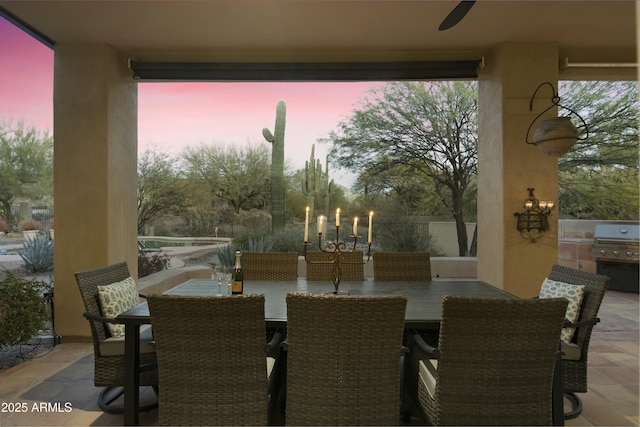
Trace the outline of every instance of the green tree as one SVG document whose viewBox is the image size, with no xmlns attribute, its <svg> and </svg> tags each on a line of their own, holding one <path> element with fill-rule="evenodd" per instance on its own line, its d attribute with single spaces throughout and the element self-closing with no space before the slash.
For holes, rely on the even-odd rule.
<svg viewBox="0 0 640 427">
<path fill-rule="evenodd" d="M 587 139 L 580 141 L 565 155 L 559 158 L 559 208 L 562 216 L 582 219 L 637 220 L 639 201 L 638 172 L 639 168 L 638 145 L 638 81 L 610 81 L 578 82 L 562 82 L 559 88 L 563 98 L 560 104 L 569 106 L 585 120 L 588 126 L 589 134 Z M 560 107 L 559 114 L 573 116 Z M 579 121 L 574 120 L 575 125 L 579 125 Z"/>
<path fill-rule="evenodd" d="M 249 209 L 256 206 L 263 207 L 269 195 L 269 187 L 270 155 L 269 148 L 264 145 L 238 147 L 234 146 L 210 146 L 202 144 L 198 147 L 189 147 L 184 150 L 181 156 L 185 164 L 184 168 L 188 177 L 202 181 L 208 186 L 212 199 L 216 197 L 222 199 L 232 206 L 237 215 L 241 209 Z"/>
<path fill-rule="evenodd" d="M 10 123 L 2 122 L 0 126 L 0 215 L 12 223 L 16 222 L 11 213 L 11 204 L 15 197 L 21 197 L 51 203 L 53 194 L 53 138 L 46 132 L 39 131 L 34 127 L 30 127 L 21 122 L 14 126 Z"/>
<path fill-rule="evenodd" d="M 378 89 L 374 89 L 352 116 L 338 125 L 339 131 L 330 133 L 329 137 L 321 141 L 334 143 L 328 155 L 338 166 L 374 177 L 382 174 L 387 179 L 396 177 L 405 179 L 407 171 L 428 178 L 440 200 L 455 220 L 460 256 L 468 255 L 468 239 L 465 223 L 465 201 L 467 192 L 475 190 L 474 184 L 477 171 L 477 87 L 476 82 L 389 82 Z M 390 189 L 394 189 L 393 185 L 385 184 Z"/>
<path fill-rule="evenodd" d="M 174 167 L 175 161 L 168 154 L 148 149 L 140 157 L 138 161 L 137 206 L 137 221 L 138 233 L 142 235 L 145 225 L 162 216 L 169 213 L 178 213 L 191 204 L 191 193 L 187 190 L 184 180 L 180 179 Z"/>
</svg>

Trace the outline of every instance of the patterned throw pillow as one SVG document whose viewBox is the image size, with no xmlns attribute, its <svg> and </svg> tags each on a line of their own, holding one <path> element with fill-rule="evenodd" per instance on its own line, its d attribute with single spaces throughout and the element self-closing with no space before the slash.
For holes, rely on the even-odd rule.
<svg viewBox="0 0 640 427">
<path fill-rule="evenodd" d="M 129 277 L 122 281 L 103 286 L 98 286 L 98 293 L 103 316 L 109 318 L 115 318 L 120 314 L 138 305 L 139 301 L 139 297 L 136 283 L 132 277 Z M 107 323 L 107 326 L 112 336 L 117 338 L 125 335 L 125 325 Z"/>
<path fill-rule="evenodd" d="M 569 303 L 567 307 L 565 318 L 571 322 L 577 321 L 579 314 L 584 294 L 584 285 L 576 285 L 555 281 L 545 278 L 542 285 L 540 293 L 540 298 L 552 298 L 563 297 L 568 299 Z M 561 335 L 561 340 L 567 343 L 570 343 L 573 337 L 576 328 L 563 328 Z"/>
</svg>

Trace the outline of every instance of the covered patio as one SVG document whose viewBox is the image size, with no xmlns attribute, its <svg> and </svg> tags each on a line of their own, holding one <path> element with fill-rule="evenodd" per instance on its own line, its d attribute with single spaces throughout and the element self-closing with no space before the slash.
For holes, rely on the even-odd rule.
<svg viewBox="0 0 640 427">
<path fill-rule="evenodd" d="M 54 106 L 56 237 L 55 268 L 56 332 L 68 343 L 87 340 L 90 334 L 87 322 L 82 321 L 83 306 L 73 276 L 75 272 L 125 260 L 136 277 L 137 236 L 136 229 L 137 81 L 214 80 L 262 80 L 266 81 L 476 78 L 479 82 L 478 278 L 520 297 L 536 296 L 549 267 L 558 260 L 557 216 L 552 216 L 551 230 L 535 244 L 519 237 L 512 214 L 520 207 L 527 187 L 535 187 L 540 199 L 558 200 L 557 159 L 524 142 L 528 125 L 546 105 L 547 98 L 537 100 L 531 112 L 528 104 L 535 89 L 543 82 L 598 79 L 629 80 L 637 79 L 636 1 L 477 2 L 465 18 L 450 30 L 438 31 L 439 24 L 457 3 L 448 1 L 229 1 L 187 2 L 173 1 L 65 2 L 1 0 L 0 13 L 55 49 Z M 50 355 L 73 358 L 62 346 Z M 66 362 L 57 362 L 56 373 L 64 368 Z M 231 73 L 214 74 L 221 68 Z"/>
</svg>

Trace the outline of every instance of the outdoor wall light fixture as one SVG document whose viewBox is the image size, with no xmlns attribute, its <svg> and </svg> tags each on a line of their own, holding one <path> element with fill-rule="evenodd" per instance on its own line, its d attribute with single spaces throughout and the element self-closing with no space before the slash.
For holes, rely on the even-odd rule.
<svg viewBox="0 0 640 427">
<path fill-rule="evenodd" d="M 538 86 L 534 92 L 530 101 L 530 111 L 533 111 L 533 102 L 537 93 L 543 86 L 547 85 L 552 89 L 551 105 L 543 111 L 533 120 L 528 129 L 526 137 L 527 144 L 534 144 L 549 156 L 560 156 L 564 154 L 579 140 L 584 140 L 588 138 L 588 128 L 586 123 L 581 116 L 571 109 L 560 104 L 560 99 L 553 85 L 549 82 L 544 82 Z M 568 116 L 543 119 L 533 133 L 533 141 L 529 141 L 529 135 L 534 124 L 542 115 L 554 107 L 559 107 L 569 111 L 580 119 L 587 135 L 583 138 L 578 138 L 578 130 L 573 124 Z"/>
<path fill-rule="evenodd" d="M 524 201 L 524 211 L 513 213 L 517 218 L 517 229 L 523 238 L 528 239 L 533 242 L 542 237 L 550 227 L 549 222 L 549 217 L 554 206 L 554 201 L 539 201 L 534 196 L 534 188 L 528 188 L 529 198 Z"/>
</svg>

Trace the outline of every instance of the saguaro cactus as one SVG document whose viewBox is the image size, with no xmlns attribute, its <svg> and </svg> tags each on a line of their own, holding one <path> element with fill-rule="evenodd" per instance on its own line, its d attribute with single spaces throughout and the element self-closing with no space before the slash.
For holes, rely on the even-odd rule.
<svg viewBox="0 0 640 427">
<path fill-rule="evenodd" d="M 320 197 L 324 200 L 325 207 L 325 212 L 330 212 L 330 197 L 333 189 L 334 183 L 333 179 L 329 182 L 329 172 L 328 155 L 325 160 L 325 171 L 321 175 L 320 189 L 318 193 Z"/>
<path fill-rule="evenodd" d="M 307 201 L 307 207 L 308 205 L 312 214 L 314 211 L 314 200 L 320 189 L 321 184 L 322 170 L 320 160 L 316 160 L 314 155 L 315 151 L 315 144 L 312 145 L 310 160 L 305 162 L 305 169 L 302 181 L 302 190 L 306 197 Z"/>
<path fill-rule="evenodd" d="M 284 144 L 286 113 L 286 105 L 284 100 L 279 100 L 276 107 L 276 119 L 273 135 L 268 128 L 263 128 L 262 133 L 265 139 L 272 144 L 271 181 L 271 204 L 272 226 L 272 233 L 285 228 L 285 207 L 284 170 Z"/>
</svg>

